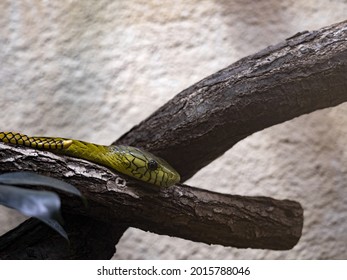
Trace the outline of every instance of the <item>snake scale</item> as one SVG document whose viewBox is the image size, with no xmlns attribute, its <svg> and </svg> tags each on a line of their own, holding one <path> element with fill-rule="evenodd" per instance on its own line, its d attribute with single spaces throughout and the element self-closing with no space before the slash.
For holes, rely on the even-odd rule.
<svg viewBox="0 0 347 280">
<path fill-rule="evenodd" d="M 180 174 L 164 160 L 156 156 L 151 153 L 135 147 L 122 145 L 115 145 L 105 146 L 72 139 L 49 137 L 30 137 L 24 134 L 12 132 L 0 132 L 0 141 L 2 142 L 34 148 L 43 150 L 47 150 L 55 153 L 74 157 L 87 160 L 110 168 L 121 173 L 145 182 L 161 187 L 168 187 L 180 181 Z"/>
</svg>

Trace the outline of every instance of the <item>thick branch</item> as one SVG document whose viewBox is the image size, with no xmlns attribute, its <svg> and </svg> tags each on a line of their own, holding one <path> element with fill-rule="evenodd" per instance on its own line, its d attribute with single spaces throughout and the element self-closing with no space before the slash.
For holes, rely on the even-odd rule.
<svg viewBox="0 0 347 280">
<path fill-rule="evenodd" d="M 178 170 L 184 180 L 190 177 L 203 167 L 221 155 L 239 141 L 253 133 L 268 127 L 319 109 L 337 105 L 347 100 L 347 21 L 312 32 L 302 32 L 274 46 L 268 48 L 254 55 L 247 57 L 216 73 L 206 78 L 177 95 L 148 118 L 123 136 L 117 143 L 123 143 L 140 146 L 152 151 L 166 159 Z"/>
<path fill-rule="evenodd" d="M 117 143 L 122 143 L 140 146 L 152 151 L 168 160 L 181 173 L 183 181 L 196 173 L 199 169 L 218 157 L 240 140 L 253 133 L 270 126 L 318 109 L 336 105 L 347 100 L 347 23 L 345 22 L 314 32 L 303 32 L 277 45 L 245 58 L 194 85 L 179 94 L 150 117 L 121 138 Z M 89 213 L 92 217 L 99 218 L 110 215 L 113 220 L 120 218 L 139 228 L 204 242 L 244 247 L 284 249 L 289 248 L 295 244 L 300 235 L 302 224 L 302 209 L 298 204 L 287 201 L 278 201 L 266 198 L 244 198 L 232 196 L 225 196 L 180 186 L 149 195 L 149 189 L 134 188 L 127 186 L 123 189 L 114 182 L 110 173 L 77 160 L 86 171 L 96 171 L 91 175 L 83 171 L 57 174 L 61 169 L 55 165 L 63 163 L 60 157 L 53 159 L 38 152 L 39 158 L 30 155 L 27 164 L 23 160 L 23 155 L 11 162 L 11 155 L 16 156 L 14 152 L 7 149 L 3 154 L 1 169 L 5 171 L 21 169 L 35 170 L 60 177 L 72 175 L 66 179 L 80 186 L 87 187 L 86 195 L 98 205 Z M 163 212 L 163 217 L 161 226 L 155 221 L 156 215 Z M 106 183 L 106 187 L 98 189 L 98 182 L 102 184 Z M 109 209 L 118 209 L 118 213 L 109 213 Z M 46 161 L 50 162 L 46 166 L 40 165 Z M 152 203 L 152 195 L 157 204 Z M 115 192 L 118 196 L 109 194 Z"/>
<path fill-rule="evenodd" d="M 296 244 L 301 235 L 303 220 L 303 211 L 299 203 L 287 200 L 279 200 L 263 197 L 244 197 L 232 195 L 225 195 L 181 185 L 174 186 L 166 189 L 161 189 L 151 186 L 141 186 L 136 182 L 124 178 L 103 167 L 84 161 L 76 159 L 59 157 L 50 153 L 0 144 L 1 153 L 0 166 L 1 171 L 14 171 L 19 169 L 32 170 L 65 180 L 73 184 L 81 190 L 92 206 L 86 210 L 73 199 L 65 199 L 66 209 L 75 214 L 84 214 L 96 220 L 109 223 L 122 223 L 145 230 L 211 244 L 218 244 L 243 248 L 290 249 Z"/>
</svg>

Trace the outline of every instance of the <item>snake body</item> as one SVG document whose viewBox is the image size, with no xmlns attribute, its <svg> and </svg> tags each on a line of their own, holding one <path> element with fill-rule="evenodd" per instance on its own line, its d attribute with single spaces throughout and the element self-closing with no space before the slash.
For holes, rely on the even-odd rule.
<svg viewBox="0 0 347 280">
<path fill-rule="evenodd" d="M 122 145 L 115 145 L 105 146 L 72 139 L 49 137 L 30 137 L 24 134 L 12 132 L 0 132 L 0 141 L 2 142 L 50 151 L 55 153 L 74 157 L 87 160 L 110 168 L 114 170 L 145 182 L 161 187 L 168 187 L 180 181 L 180 174 L 164 160 L 156 156 L 151 153 L 135 147 Z"/>
</svg>

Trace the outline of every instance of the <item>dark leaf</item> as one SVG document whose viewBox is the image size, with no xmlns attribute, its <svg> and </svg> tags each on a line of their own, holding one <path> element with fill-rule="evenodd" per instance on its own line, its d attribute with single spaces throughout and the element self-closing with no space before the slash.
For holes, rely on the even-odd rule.
<svg viewBox="0 0 347 280">
<path fill-rule="evenodd" d="M 48 225 L 55 230 L 65 238 L 67 239 L 67 235 L 63 228 L 59 225 L 57 221 L 62 220 L 60 213 L 60 207 L 61 205 L 59 196 L 53 192 L 45 191 L 33 190 L 25 189 L 8 185 L 0 185 L 0 204 L 17 210 L 27 216 L 34 217 L 42 221 Z"/>
<path fill-rule="evenodd" d="M 42 219 L 39 218 L 40 220 L 49 226 L 57 232 L 63 237 L 67 240 L 69 240 L 67 234 L 63 228 L 60 224 L 60 223 L 53 219 L 46 219 L 42 218 Z"/>
<path fill-rule="evenodd" d="M 41 186 L 45 186 L 61 190 L 78 196 L 82 196 L 79 190 L 70 184 L 57 179 L 45 176 L 30 172 L 12 172 L 10 173 L 5 173 L 0 175 L 0 184 L 15 185 L 26 185 Z"/>
</svg>

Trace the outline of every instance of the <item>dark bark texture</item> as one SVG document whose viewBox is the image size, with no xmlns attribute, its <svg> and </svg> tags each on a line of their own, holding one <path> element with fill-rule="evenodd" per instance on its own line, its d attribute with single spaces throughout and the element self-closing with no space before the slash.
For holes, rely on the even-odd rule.
<svg viewBox="0 0 347 280">
<path fill-rule="evenodd" d="M 192 176 L 203 167 L 220 156 L 240 140 L 256 132 L 268 127 L 317 110 L 337 105 L 347 100 L 347 21 L 312 32 L 305 31 L 297 34 L 283 42 L 265 49 L 253 55 L 244 58 L 224 69 L 204 79 L 180 93 L 149 117 L 120 138 L 115 144 L 123 143 L 140 146 L 161 156 L 177 169 L 184 181 Z"/>
<path fill-rule="evenodd" d="M 67 226 L 72 236 L 79 236 L 69 248 L 64 245 L 44 249 L 52 255 L 42 254 L 42 246 L 47 240 L 45 229 L 37 230 L 35 235 L 37 241 L 33 246 L 24 233 L 32 226 L 31 220 L 0 238 L 0 258 L 28 258 L 32 256 L 46 258 L 108 258 L 126 227 L 131 226 L 150 231 L 207 243 L 244 248 L 258 248 L 282 250 L 292 248 L 300 239 L 303 222 L 303 210 L 298 202 L 261 197 L 246 197 L 215 193 L 183 185 L 178 185 L 162 190 L 149 186 L 143 186 L 132 180 L 111 172 L 107 169 L 82 160 L 57 156 L 50 153 L 0 144 L 0 171 L 30 170 L 66 180 L 79 188 L 90 202 L 90 206 L 87 210 L 74 198 L 64 197 L 64 213 L 69 216 Z M 313 32 L 302 32 L 281 43 L 241 60 L 201 81 L 180 93 L 145 120 L 115 142 L 142 147 L 164 158 L 180 172 L 184 182 L 200 169 L 218 157 L 240 140 L 257 131 L 318 109 L 334 106 L 347 100 L 347 21 Z M 88 240 L 101 239 L 108 230 L 102 252 L 94 246 L 81 250 Z M 30 255 L 14 250 L 11 243 L 30 251 Z M 91 228 L 90 220 L 99 223 L 97 227 Z M 60 253 L 55 252 L 64 246 L 68 249 Z M 110 251 L 103 249 L 112 244 Z M 52 232 L 48 239 L 53 238 Z"/>
<path fill-rule="evenodd" d="M 104 167 L 93 164 L 86 161 L 67 157 L 62 157 L 46 152 L 0 144 L 2 157 L 0 161 L 1 170 L 14 171 L 20 169 L 31 170 L 64 180 L 78 187 L 89 202 L 89 207 L 85 208 L 82 203 L 65 196 L 63 208 L 67 217 L 71 215 L 84 216 L 108 225 L 121 225 L 123 230 L 126 225 L 157 233 L 169 235 L 206 243 L 243 248 L 264 248 L 281 250 L 292 248 L 300 238 L 303 220 L 303 211 L 300 204 L 294 201 L 280 200 L 264 197 L 246 197 L 233 195 L 221 194 L 184 185 L 178 185 L 168 188 L 159 188 L 148 185 L 141 185 L 135 181 L 124 177 L 111 171 Z M 0 249 L 2 243 L 0 238 Z"/>
</svg>

